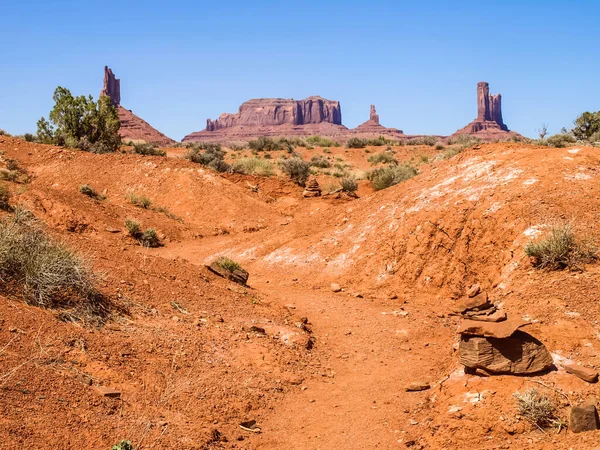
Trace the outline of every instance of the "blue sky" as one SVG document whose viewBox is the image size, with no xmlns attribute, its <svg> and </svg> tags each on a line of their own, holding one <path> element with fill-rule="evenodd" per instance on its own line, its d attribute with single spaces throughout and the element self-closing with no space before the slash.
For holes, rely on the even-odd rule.
<svg viewBox="0 0 600 450">
<path fill-rule="evenodd" d="M 531 0 L 479 1 L 269 1 L 68 1 L 22 1 L 3 3 L 0 31 L 0 127 L 14 134 L 35 131 L 37 118 L 47 115 L 52 106 L 52 93 L 59 84 L 78 94 L 98 95 L 102 84 L 104 65 L 109 65 L 121 80 L 122 104 L 177 141 L 190 132 L 204 129 L 206 118 L 216 118 L 221 112 L 235 112 L 244 100 L 261 97 L 304 98 L 313 94 L 341 101 L 343 123 L 351 128 L 368 119 L 369 105 L 375 103 L 383 125 L 399 128 L 410 134 L 450 134 L 476 117 L 476 82 L 489 81 L 491 93 L 502 93 L 504 119 L 510 128 L 531 137 L 544 121 L 553 133 L 570 124 L 582 110 L 600 110 L 600 58 L 598 54 L 600 1 L 535 1 Z"/>
</svg>

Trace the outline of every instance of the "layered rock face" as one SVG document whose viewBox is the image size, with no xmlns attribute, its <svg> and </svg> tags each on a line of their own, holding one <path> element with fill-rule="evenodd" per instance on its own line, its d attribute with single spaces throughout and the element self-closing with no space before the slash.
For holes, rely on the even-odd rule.
<svg viewBox="0 0 600 450">
<path fill-rule="evenodd" d="M 341 136 L 347 129 L 342 125 L 341 109 L 339 101 L 328 100 L 318 96 L 314 96 L 301 100 L 275 98 L 269 99 L 253 99 L 243 103 L 236 114 L 225 113 L 215 120 L 207 120 L 205 130 L 192 133 L 184 137 L 182 141 L 200 141 L 205 140 L 228 141 L 253 139 L 260 136 L 306 136 L 318 134 L 322 135 Z"/>
<path fill-rule="evenodd" d="M 120 79 L 117 79 L 110 68 L 107 66 L 105 66 L 104 81 L 103 88 L 100 93 L 100 96 L 107 96 L 111 98 L 113 106 L 117 107 L 120 106 Z"/>
<path fill-rule="evenodd" d="M 476 119 L 465 127 L 457 131 L 454 135 L 463 134 L 473 134 L 483 139 L 493 139 L 505 137 L 507 134 L 518 135 L 510 131 L 503 121 L 502 110 L 501 94 L 490 95 L 489 90 L 489 83 L 480 81 L 477 85 L 477 101 L 478 113 Z"/>
<path fill-rule="evenodd" d="M 405 137 L 402 131 L 394 128 L 388 128 L 380 124 L 379 115 L 377 114 L 375 105 L 370 105 L 370 111 L 369 120 L 349 131 L 356 135 L 363 135 L 371 137 L 385 136 L 395 138 Z"/>
<path fill-rule="evenodd" d="M 310 97 L 304 100 L 282 99 L 253 99 L 246 102 L 241 105 L 237 114 L 223 114 L 216 120 L 207 120 L 206 131 L 212 131 L 239 126 L 275 126 L 287 124 L 296 125 L 317 124 L 325 122 L 341 126 L 341 110 L 339 102 L 324 99 L 320 97 Z"/>
<path fill-rule="evenodd" d="M 107 96 L 111 98 L 112 104 L 116 107 L 121 125 L 119 132 L 122 139 L 127 140 L 137 140 L 146 142 L 161 146 L 167 146 L 173 144 L 175 141 L 157 130 L 145 121 L 128 110 L 121 106 L 120 85 L 120 79 L 117 79 L 111 69 L 105 65 L 104 82 L 103 87 L 99 96 Z"/>
</svg>

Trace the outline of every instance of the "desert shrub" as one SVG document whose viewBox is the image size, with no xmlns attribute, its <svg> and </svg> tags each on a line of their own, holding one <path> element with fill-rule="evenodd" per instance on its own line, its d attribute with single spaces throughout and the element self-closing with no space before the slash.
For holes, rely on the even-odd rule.
<svg viewBox="0 0 600 450">
<path fill-rule="evenodd" d="M 121 440 L 120 442 L 112 446 L 111 450 L 134 450 L 133 446 L 129 440 Z"/>
<path fill-rule="evenodd" d="M 222 149 L 221 144 L 214 142 L 193 142 L 185 145 L 186 148 L 191 149 L 201 150 L 213 152 L 220 152 Z"/>
<path fill-rule="evenodd" d="M 173 213 L 167 208 L 163 206 L 157 206 L 150 208 L 154 211 L 162 213 L 169 218 L 178 222 L 183 223 L 183 219 Z"/>
<path fill-rule="evenodd" d="M 536 241 L 532 241 L 525 246 L 525 251 L 526 255 L 532 258 L 534 267 L 542 269 L 559 270 L 567 268 L 571 269 L 578 268 L 580 264 L 593 261 L 597 258 L 596 252 L 598 250 L 593 240 L 589 239 L 581 239 L 576 236 L 570 224 L 557 225 L 552 227 L 548 235 Z"/>
<path fill-rule="evenodd" d="M 41 142 L 75 148 L 98 153 L 113 152 L 119 148 L 121 141 L 119 134 L 120 123 L 116 109 L 112 104 L 110 98 L 106 96 L 100 97 L 96 103 L 91 96 L 84 96 L 74 97 L 68 89 L 58 86 L 53 97 L 55 104 L 49 115 L 49 121 L 42 117 L 37 124 L 38 128 L 37 137 Z"/>
<path fill-rule="evenodd" d="M 420 157 L 420 161 L 425 164 L 428 164 L 429 162 L 429 156 L 427 155 L 421 155 Z"/>
<path fill-rule="evenodd" d="M 92 187 L 86 184 L 87 185 L 81 185 L 79 189 L 81 193 L 97 200 L 103 200 L 107 197 L 101 194 L 98 194 Z"/>
<path fill-rule="evenodd" d="M 457 155 L 466 149 L 462 146 L 455 146 L 449 148 L 442 153 L 440 159 L 444 160 L 449 159 Z"/>
<path fill-rule="evenodd" d="M 572 128 L 572 133 L 575 139 L 584 140 L 592 142 L 591 137 L 600 132 L 600 111 L 595 112 L 584 112 L 575 120 L 573 130 Z"/>
<path fill-rule="evenodd" d="M 228 257 L 219 257 L 216 261 L 217 264 L 222 268 L 232 273 L 237 270 L 241 269 L 242 267 L 241 265 L 230 258 Z"/>
<path fill-rule="evenodd" d="M 241 151 L 249 147 L 248 146 L 247 144 L 239 144 L 233 143 L 229 145 L 230 150 L 235 151 Z"/>
<path fill-rule="evenodd" d="M 233 172 L 246 174 L 250 175 L 269 176 L 273 175 L 274 171 L 273 164 L 265 160 L 254 157 L 250 158 L 242 158 L 236 161 L 232 166 Z"/>
<path fill-rule="evenodd" d="M 150 208 L 152 204 L 152 200 L 148 197 L 143 195 L 138 195 L 134 193 L 130 193 L 128 197 L 129 201 L 134 205 L 145 209 L 149 209 Z"/>
<path fill-rule="evenodd" d="M 11 135 L 9 133 L 2 129 L 0 129 L 0 136 L 8 136 L 10 137 Z"/>
<path fill-rule="evenodd" d="M 35 218 L 32 212 L 21 205 L 16 205 L 13 209 L 13 213 L 12 220 L 17 224 L 24 224 L 32 222 Z"/>
<path fill-rule="evenodd" d="M 166 156 L 166 152 L 158 148 L 154 145 L 149 143 L 133 143 L 133 149 L 134 153 L 147 156 Z"/>
<path fill-rule="evenodd" d="M 219 172 L 225 172 L 229 171 L 231 167 L 228 164 L 224 162 L 225 152 L 221 150 L 220 144 L 202 143 L 197 143 L 191 146 L 185 156 L 185 158 L 191 161 L 211 168 Z"/>
<path fill-rule="evenodd" d="M 0 221 L 0 282 L 18 287 L 27 301 L 33 304 L 52 307 L 61 304 L 71 305 L 77 303 L 91 313 L 97 313 L 97 302 L 100 297 L 94 286 L 95 278 L 86 261 L 62 244 L 53 241 L 31 220 L 21 221 L 12 216 Z"/>
<path fill-rule="evenodd" d="M 16 181 L 19 175 L 19 173 L 18 172 L 2 168 L 1 170 L 0 168 L 0 179 L 7 181 Z"/>
<path fill-rule="evenodd" d="M 312 157 L 310 163 L 309 161 L 310 166 L 320 168 L 327 168 L 331 167 L 331 163 L 325 158 L 322 156 L 316 155 Z"/>
<path fill-rule="evenodd" d="M 346 147 L 349 148 L 364 148 L 368 145 L 368 141 L 365 139 L 360 138 L 356 137 L 354 137 L 349 139 L 346 143 Z"/>
<path fill-rule="evenodd" d="M 577 142 L 577 139 L 573 135 L 566 133 L 562 133 L 551 136 L 545 140 L 545 145 L 558 148 L 563 148 L 573 144 Z"/>
<path fill-rule="evenodd" d="M 467 134 L 460 134 L 448 140 L 448 145 L 460 145 L 464 146 L 469 147 L 476 144 L 481 142 L 481 139 L 475 136 Z"/>
<path fill-rule="evenodd" d="M 345 177 L 340 180 L 340 185 L 343 191 L 345 192 L 352 193 L 358 190 L 358 184 L 356 180 L 352 178 Z"/>
<path fill-rule="evenodd" d="M 319 136 L 311 136 L 307 138 L 306 137 L 306 142 L 315 146 L 324 147 L 339 147 L 341 146 L 339 142 L 326 138 Z"/>
<path fill-rule="evenodd" d="M 390 165 L 374 169 L 367 173 L 367 177 L 372 183 L 373 188 L 376 190 L 384 189 L 416 176 L 418 173 L 417 169 L 409 165 L 403 164 L 405 165 Z"/>
<path fill-rule="evenodd" d="M 306 162 L 299 158 L 295 157 L 292 158 L 280 160 L 279 164 L 281 169 L 285 174 L 289 176 L 292 181 L 301 186 L 304 186 L 310 174 L 310 165 Z"/>
<path fill-rule="evenodd" d="M 299 137 L 283 137 L 285 138 L 281 138 L 277 141 L 282 148 L 304 147 L 308 148 L 309 146 L 306 141 Z"/>
<path fill-rule="evenodd" d="M 283 144 L 288 142 L 281 143 L 283 142 L 267 137 L 259 137 L 258 139 L 249 141 L 248 146 L 251 150 L 262 151 L 273 151 L 285 149 Z"/>
<path fill-rule="evenodd" d="M 141 230 L 141 226 L 139 222 L 133 219 L 126 219 L 125 221 L 125 225 L 127 229 L 130 236 L 136 239 L 140 238 L 142 234 Z"/>
<path fill-rule="evenodd" d="M 144 231 L 139 239 L 141 244 L 146 247 L 150 247 L 154 248 L 160 246 L 160 241 L 157 232 L 153 228 L 149 228 Z"/>
<path fill-rule="evenodd" d="M 368 158 L 368 162 L 372 165 L 375 165 L 381 163 L 388 164 L 393 163 L 397 163 L 397 161 L 392 153 L 387 151 L 385 152 L 377 153 L 372 155 Z"/>
<path fill-rule="evenodd" d="M 0 183 L 0 209 L 5 210 L 10 210 L 10 192 L 6 184 L 2 183 L 1 185 Z"/>
<path fill-rule="evenodd" d="M 440 142 L 439 142 L 435 144 L 435 149 L 438 151 L 440 151 L 444 149 L 446 147 Z"/>
<path fill-rule="evenodd" d="M 437 142 L 437 138 L 434 136 L 420 136 L 413 138 L 409 139 L 406 141 L 406 145 L 421 145 L 434 146 Z"/>
<path fill-rule="evenodd" d="M 374 139 L 369 139 L 366 141 L 367 145 L 374 146 L 381 146 L 393 143 L 392 141 L 388 140 L 383 136 L 379 136 L 378 138 Z"/>
<path fill-rule="evenodd" d="M 324 148 L 322 149 L 323 153 L 328 154 L 332 153 L 331 152 L 330 148 Z"/>
<path fill-rule="evenodd" d="M 513 395 L 517 403 L 517 408 L 520 415 L 531 423 L 541 428 L 547 428 L 562 423 L 556 416 L 555 409 L 549 398 L 544 395 L 539 393 L 536 389 L 528 389 L 522 394 L 516 391 Z"/>
</svg>

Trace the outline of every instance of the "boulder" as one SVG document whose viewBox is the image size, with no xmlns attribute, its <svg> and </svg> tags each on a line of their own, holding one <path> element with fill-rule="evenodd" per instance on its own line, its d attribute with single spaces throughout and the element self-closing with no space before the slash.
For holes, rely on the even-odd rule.
<svg viewBox="0 0 600 450">
<path fill-rule="evenodd" d="M 544 345 L 532 336 L 518 329 L 509 337 L 501 338 L 461 335 L 459 346 L 459 361 L 468 369 L 474 370 L 481 369 L 487 372 L 497 374 L 532 374 L 550 369 L 553 365 L 552 357 Z"/>
<path fill-rule="evenodd" d="M 473 296 L 469 296 L 460 300 L 455 306 L 455 311 L 459 313 L 464 313 L 468 311 L 474 310 L 479 311 L 491 308 L 493 305 L 489 301 L 487 293 L 483 292 L 477 294 Z"/>
<path fill-rule="evenodd" d="M 579 406 L 572 407 L 570 414 L 569 428 L 572 432 L 577 433 L 587 431 L 591 431 L 599 429 L 599 424 L 597 410 L 595 404 L 590 402 Z"/>
<path fill-rule="evenodd" d="M 585 381 L 591 383 L 597 383 L 599 375 L 597 371 L 593 369 L 573 364 L 564 364 L 563 367 L 566 371 L 568 373 L 572 374 Z"/>
<path fill-rule="evenodd" d="M 519 319 L 510 319 L 500 322 L 485 322 L 468 319 L 461 319 L 459 326 L 458 334 L 499 338 L 508 338 L 519 328 L 528 324 Z"/>
</svg>

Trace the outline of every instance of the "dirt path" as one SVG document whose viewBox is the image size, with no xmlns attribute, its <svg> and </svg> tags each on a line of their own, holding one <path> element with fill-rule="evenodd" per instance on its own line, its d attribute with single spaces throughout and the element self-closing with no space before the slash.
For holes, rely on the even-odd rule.
<svg viewBox="0 0 600 450">
<path fill-rule="evenodd" d="M 452 337 L 446 328 L 435 325 L 441 319 L 422 315 L 417 301 L 410 301 L 401 307 L 402 299 L 382 301 L 356 297 L 344 292 L 315 291 L 300 287 L 276 286 L 255 279 L 253 286 L 260 291 L 266 293 L 275 291 L 286 303 L 295 305 L 299 315 L 308 317 L 317 340 L 315 352 L 317 362 L 307 370 L 313 374 L 281 404 L 276 404 L 271 412 L 260 419 L 263 432 L 251 441 L 259 449 L 331 449 L 398 448 L 398 443 L 410 439 L 412 415 L 426 406 L 427 398 L 433 395 L 432 391 L 406 393 L 405 386 L 412 381 L 422 380 L 434 383 L 446 375 L 450 362 Z"/>
</svg>

